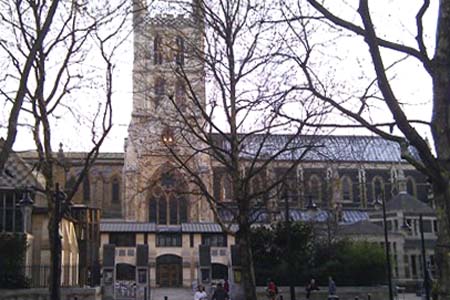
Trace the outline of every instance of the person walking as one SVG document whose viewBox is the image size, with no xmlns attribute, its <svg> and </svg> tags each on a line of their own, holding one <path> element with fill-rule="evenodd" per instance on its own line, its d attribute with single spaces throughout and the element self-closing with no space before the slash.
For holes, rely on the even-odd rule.
<svg viewBox="0 0 450 300">
<path fill-rule="evenodd" d="M 208 297 L 204 287 L 202 285 L 198 285 L 197 290 L 194 295 L 194 300 L 208 300 Z"/>
<path fill-rule="evenodd" d="M 312 291 L 317 290 L 319 290 L 319 288 L 314 278 L 312 278 L 310 282 L 306 287 L 306 299 L 309 299 Z"/>
<path fill-rule="evenodd" d="M 328 281 L 328 300 L 333 300 L 338 299 L 337 295 L 336 294 L 336 286 L 335 282 L 331 276 L 329 276 Z"/>
<path fill-rule="evenodd" d="M 223 286 L 225 291 L 227 292 L 225 293 L 229 293 L 229 284 L 228 279 L 225 279 L 224 282 Z"/>
<path fill-rule="evenodd" d="M 270 300 L 275 300 L 276 298 L 277 292 L 278 294 L 278 289 L 274 281 L 273 280 L 269 280 L 267 290 L 267 292 L 269 296 Z"/>
<path fill-rule="evenodd" d="M 227 292 L 225 290 L 222 285 L 222 283 L 218 283 L 217 286 L 217 287 L 212 296 L 211 300 L 229 300 L 229 296 Z"/>
</svg>

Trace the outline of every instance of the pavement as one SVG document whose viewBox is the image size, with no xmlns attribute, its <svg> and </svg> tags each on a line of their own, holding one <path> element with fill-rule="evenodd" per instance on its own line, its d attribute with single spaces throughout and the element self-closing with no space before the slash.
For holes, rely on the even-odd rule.
<svg viewBox="0 0 450 300">
<path fill-rule="evenodd" d="M 153 288 L 151 294 L 150 300 L 189 300 L 193 299 L 194 294 L 191 288 Z"/>
<path fill-rule="evenodd" d="M 399 293 L 395 299 L 398 300 L 420 300 L 423 298 L 419 296 L 418 296 L 414 293 Z"/>
<path fill-rule="evenodd" d="M 188 288 L 153 288 L 151 295 L 150 300 L 188 300 L 193 299 L 193 294 L 192 289 Z M 396 300 L 422 300 L 422 298 L 413 293 L 399 293 L 395 299 Z"/>
</svg>

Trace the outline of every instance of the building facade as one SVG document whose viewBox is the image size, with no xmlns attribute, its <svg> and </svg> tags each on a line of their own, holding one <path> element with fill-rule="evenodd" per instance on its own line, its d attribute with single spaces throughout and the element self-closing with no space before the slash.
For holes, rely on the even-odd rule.
<svg viewBox="0 0 450 300">
<path fill-rule="evenodd" d="M 51 256 L 48 229 L 49 216 L 46 197 L 41 191 L 45 183 L 39 173 L 33 169 L 31 161 L 27 161 L 15 152 L 11 152 L 5 166 L 5 171 L 0 173 L 0 240 L 6 235 L 26 235 L 26 253 L 24 259 L 24 274 L 27 278 L 30 287 L 47 287 L 49 278 Z M 61 220 L 59 233 L 61 238 L 62 251 L 61 256 L 61 285 L 66 286 L 79 285 L 79 246 L 75 228 L 75 220 L 65 215 Z M 24 215 L 23 202 L 25 198 L 31 200 L 29 213 Z M 8 248 L 7 253 L 0 253 L 0 256 L 6 260 L 12 256 Z M 0 139 L 0 148 L 4 140 Z"/>
</svg>

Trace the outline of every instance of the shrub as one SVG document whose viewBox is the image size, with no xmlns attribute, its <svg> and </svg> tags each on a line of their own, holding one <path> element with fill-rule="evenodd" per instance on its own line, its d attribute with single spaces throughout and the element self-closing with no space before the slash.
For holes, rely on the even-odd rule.
<svg viewBox="0 0 450 300">
<path fill-rule="evenodd" d="M 0 287 L 8 289 L 28 288 L 28 281 L 25 275 L 25 266 L 26 244 L 26 236 L 23 234 L 13 234 L 5 233 L 0 235 Z"/>
<path fill-rule="evenodd" d="M 334 278 L 337 285 L 346 286 L 368 286 L 386 283 L 385 258 L 384 251 L 380 245 L 363 241 L 338 240 L 334 241 L 324 241 L 314 236 L 311 225 L 300 223 L 293 223 L 290 228 L 291 240 L 291 258 L 287 258 L 286 230 L 283 224 L 274 225 L 269 228 L 255 228 L 251 239 L 257 285 L 265 285 L 269 277 L 280 285 L 288 285 L 290 280 L 288 271 L 288 265 L 292 265 L 295 273 L 295 285 L 304 286 L 313 276 L 319 284 L 327 285 L 329 275 Z"/>
</svg>

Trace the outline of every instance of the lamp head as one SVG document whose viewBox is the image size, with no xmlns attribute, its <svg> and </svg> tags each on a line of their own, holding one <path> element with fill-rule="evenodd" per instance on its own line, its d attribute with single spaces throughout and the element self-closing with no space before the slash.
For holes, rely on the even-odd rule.
<svg viewBox="0 0 450 300">
<path fill-rule="evenodd" d="M 317 206 L 315 202 L 313 201 L 312 196 L 310 196 L 307 204 L 307 207 L 306 207 L 308 211 L 315 211 L 317 210 Z"/>
<path fill-rule="evenodd" d="M 383 205 L 383 201 L 380 195 L 378 195 L 375 200 L 374 202 L 373 200 L 373 205 L 376 210 L 380 209 Z"/>
<path fill-rule="evenodd" d="M 32 199 L 28 190 L 24 190 L 26 191 L 24 192 L 21 200 L 19 201 L 18 205 L 22 207 L 29 207 L 33 206 L 34 202 Z"/>
<path fill-rule="evenodd" d="M 403 217 L 403 223 L 401 227 L 401 230 L 408 233 L 411 232 L 412 229 L 411 226 L 405 217 Z"/>
</svg>

